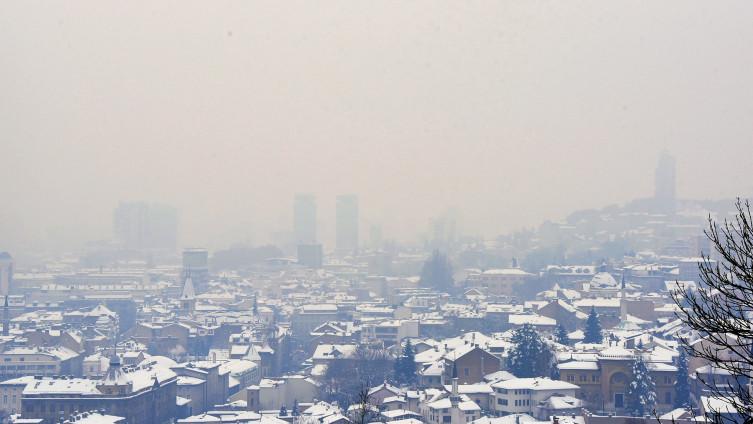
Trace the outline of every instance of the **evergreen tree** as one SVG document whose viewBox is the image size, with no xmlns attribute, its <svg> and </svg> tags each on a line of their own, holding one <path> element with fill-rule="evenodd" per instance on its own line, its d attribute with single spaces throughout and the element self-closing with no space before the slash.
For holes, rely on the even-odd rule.
<svg viewBox="0 0 753 424">
<path fill-rule="evenodd" d="M 674 384 L 676 395 L 674 405 L 679 408 L 682 407 L 690 407 L 690 393 L 689 378 L 687 354 L 684 348 L 681 348 L 677 364 L 678 372 L 677 370 L 675 385 Z"/>
<path fill-rule="evenodd" d="M 629 412 L 637 416 L 644 416 L 654 411 L 656 400 L 655 384 L 649 373 L 645 363 L 640 355 L 634 360 L 632 368 L 633 380 L 628 386 L 627 395 L 627 408 Z"/>
<path fill-rule="evenodd" d="M 567 330 L 566 330 L 564 326 L 560 324 L 558 324 L 555 331 L 555 341 L 560 344 L 565 345 L 569 345 L 570 341 Z"/>
<path fill-rule="evenodd" d="M 395 379 L 402 384 L 413 384 L 416 380 L 416 372 L 415 351 L 409 338 L 406 342 L 401 355 L 395 362 L 394 369 Z"/>
<path fill-rule="evenodd" d="M 603 339 L 602 329 L 598 315 L 593 307 L 587 319 L 584 332 L 584 343 L 602 343 Z"/>
<path fill-rule="evenodd" d="M 283 404 L 281 407 L 279 412 L 279 416 L 283 417 L 288 415 L 288 413 L 285 405 Z"/>
<path fill-rule="evenodd" d="M 433 288 L 440 291 L 451 292 L 454 290 L 454 284 L 452 267 L 447 256 L 435 250 L 432 255 L 424 264 L 421 272 L 420 285 Z"/>
<path fill-rule="evenodd" d="M 525 324 L 514 332 L 511 340 L 514 345 L 508 356 L 508 369 L 517 377 L 523 378 L 547 376 L 552 375 L 552 368 L 554 364 L 554 356 L 548 345 L 544 342 L 532 324 Z"/>
<path fill-rule="evenodd" d="M 291 413 L 291 415 L 295 417 L 300 416 L 299 406 L 298 403 L 297 399 L 295 399 Z"/>
</svg>

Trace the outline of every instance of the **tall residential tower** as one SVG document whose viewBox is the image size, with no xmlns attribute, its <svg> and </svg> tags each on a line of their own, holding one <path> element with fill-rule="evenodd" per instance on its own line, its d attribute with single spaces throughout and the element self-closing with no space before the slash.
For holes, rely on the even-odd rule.
<svg viewBox="0 0 753 424">
<path fill-rule="evenodd" d="M 342 253 L 349 253 L 358 249 L 359 243 L 359 212 L 358 197 L 355 195 L 339 195 L 336 200 L 336 249 Z"/>
<path fill-rule="evenodd" d="M 316 228 L 317 215 L 316 200 L 314 196 L 310 194 L 296 194 L 294 199 L 293 212 L 294 217 L 293 221 L 294 241 L 296 245 L 310 245 L 317 243 L 317 226 Z"/>
</svg>

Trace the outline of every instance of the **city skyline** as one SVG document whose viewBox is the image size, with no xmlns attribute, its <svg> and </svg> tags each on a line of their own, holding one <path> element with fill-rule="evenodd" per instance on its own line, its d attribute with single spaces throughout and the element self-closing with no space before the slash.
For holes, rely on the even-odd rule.
<svg viewBox="0 0 753 424">
<path fill-rule="evenodd" d="M 0 71 L 3 148 L 0 197 L 11 200 L 0 211 L 0 232 L 8 248 L 29 250 L 44 246 L 57 250 L 108 236 L 111 210 L 119 201 L 132 199 L 169 204 L 180 210 L 186 245 L 226 246 L 238 242 L 269 243 L 269 233 L 289 228 L 291 195 L 305 191 L 327 200 L 341 193 L 359 193 L 365 225 L 381 224 L 384 234 L 399 239 L 416 239 L 437 210 L 459 209 L 467 232 L 488 237 L 564 216 L 574 210 L 625 202 L 651 193 L 656 156 L 665 148 L 677 158 L 678 198 L 728 198 L 753 193 L 746 171 L 750 169 L 753 97 L 749 73 L 752 5 L 736 1 L 718 8 L 701 1 L 651 3 L 637 9 L 625 2 L 587 2 L 580 8 L 539 3 L 457 5 L 451 12 L 424 1 L 397 10 L 359 1 L 324 11 L 305 3 L 284 11 L 272 6 L 235 3 L 208 13 L 195 4 L 173 9 L 146 1 L 115 13 L 83 1 L 38 10 L 23 2 L 4 2 L 0 16 L 0 53 L 12 63 Z M 320 203 L 320 216 L 334 216 L 334 204 Z M 335 233 L 325 222 L 320 234 Z"/>
</svg>

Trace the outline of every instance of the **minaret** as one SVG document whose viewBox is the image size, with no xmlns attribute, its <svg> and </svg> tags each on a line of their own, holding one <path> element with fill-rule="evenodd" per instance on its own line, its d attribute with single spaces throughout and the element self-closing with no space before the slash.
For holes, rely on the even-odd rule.
<svg viewBox="0 0 753 424">
<path fill-rule="evenodd" d="M 620 297 L 621 295 L 620 304 L 620 318 L 621 322 L 626 322 L 627 318 L 627 309 L 626 292 L 626 288 L 625 271 L 623 270 L 621 277 L 621 288 Z"/>
<path fill-rule="evenodd" d="M 450 399 L 452 406 L 456 406 L 459 402 L 458 387 L 458 380 L 457 367 L 455 362 L 453 362 L 452 377 L 452 389 Z"/>
<path fill-rule="evenodd" d="M 7 294 L 4 298 L 3 313 L 3 326 L 2 335 L 4 336 L 8 336 L 9 334 L 10 327 L 9 310 L 8 297 Z"/>
</svg>

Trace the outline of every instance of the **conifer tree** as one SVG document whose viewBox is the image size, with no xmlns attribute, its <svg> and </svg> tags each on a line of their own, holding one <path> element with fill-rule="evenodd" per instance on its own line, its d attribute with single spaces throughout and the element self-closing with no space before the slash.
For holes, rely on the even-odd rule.
<svg viewBox="0 0 753 424">
<path fill-rule="evenodd" d="M 690 388 L 689 381 L 688 362 L 687 355 L 684 348 L 681 348 L 679 357 L 678 358 L 677 366 L 678 370 L 676 376 L 676 380 L 674 385 L 675 389 L 675 400 L 674 405 L 679 408 L 682 407 L 690 407 Z"/>
<path fill-rule="evenodd" d="M 508 356 L 508 367 L 511 373 L 520 378 L 539 377 L 547 377 L 552 375 L 552 368 L 554 364 L 554 356 L 548 345 L 544 341 L 537 332 L 533 325 L 529 324 L 525 324 L 514 332 L 511 340 L 514 345 Z"/>
<path fill-rule="evenodd" d="M 295 399 L 291 413 L 291 415 L 295 417 L 300 416 L 300 412 L 299 408 L 298 401 L 299 400 Z"/>
<path fill-rule="evenodd" d="M 651 377 L 645 363 L 639 354 L 633 362 L 632 371 L 632 380 L 628 386 L 627 395 L 627 408 L 629 412 L 637 416 L 643 416 L 654 412 L 656 401 L 655 383 Z"/>
<path fill-rule="evenodd" d="M 401 355 L 395 362 L 394 369 L 395 379 L 402 384 L 411 384 L 415 382 L 417 378 L 416 373 L 415 351 L 411 342 L 409 338 L 406 342 Z"/>
<path fill-rule="evenodd" d="M 583 343 L 596 343 L 594 344 L 602 343 L 603 339 L 602 329 L 598 315 L 593 307 L 588 317 L 585 326 Z"/>
<path fill-rule="evenodd" d="M 555 331 L 555 340 L 557 343 L 565 345 L 569 345 L 570 341 L 569 338 L 568 333 L 564 326 L 560 324 L 558 324 Z"/>
<path fill-rule="evenodd" d="M 288 415 L 288 413 L 285 405 L 283 404 L 281 407 L 279 412 L 279 416 L 283 417 Z"/>
</svg>

